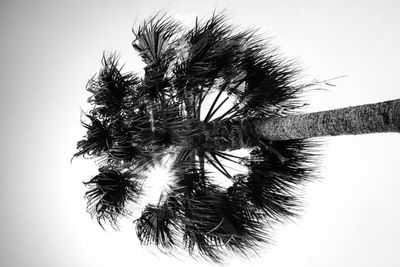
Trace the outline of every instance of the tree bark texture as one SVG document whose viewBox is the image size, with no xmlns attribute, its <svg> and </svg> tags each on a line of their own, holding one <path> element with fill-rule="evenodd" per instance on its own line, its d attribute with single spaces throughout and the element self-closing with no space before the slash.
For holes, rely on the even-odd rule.
<svg viewBox="0 0 400 267">
<path fill-rule="evenodd" d="M 344 108 L 306 114 L 292 115 L 284 117 L 279 117 L 263 120 L 256 120 L 252 122 L 254 133 L 272 141 L 296 139 L 301 139 L 325 136 L 352 135 L 372 133 L 393 132 L 400 132 L 400 99 L 371 104 L 369 104 Z"/>
</svg>

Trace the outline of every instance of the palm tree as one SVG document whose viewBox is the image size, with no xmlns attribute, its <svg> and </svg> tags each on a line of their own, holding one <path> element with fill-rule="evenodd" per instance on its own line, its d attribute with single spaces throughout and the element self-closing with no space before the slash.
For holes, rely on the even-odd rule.
<svg viewBox="0 0 400 267">
<path fill-rule="evenodd" d="M 186 30 L 171 18 L 158 14 L 135 29 L 133 46 L 146 64 L 144 78 L 129 72 L 123 73 L 115 54 L 103 54 L 102 69 L 88 82 L 87 89 L 91 94 L 88 100 L 94 107 L 87 115 L 89 122 L 82 122 L 88 133 L 78 144 L 78 151 L 73 157 L 84 156 L 97 159 L 100 172 L 86 183 L 88 190 L 85 195 L 88 202 L 88 211 L 102 225 L 107 222 L 116 227 L 119 219 L 130 214 L 130 205 L 140 199 L 148 170 L 168 156 L 171 160 L 172 182 L 160 196 L 158 202 L 147 205 L 135 223 L 139 240 L 145 245 L 154 245 L 165 253 L 184 248 L 193 256 L 198 255 L 219 263 L 230 252 L 245 255 L 257 251 L 258 246 L 269 241 L 269 233 L 274 223 L 289 220 L 298 214 L 300 193 L 304 182 L 314 179 L 317 141 L 309 138 L 318 136 L 400 131 L 400 100 L 301 115 L 298 110 L 304 105 L 299 97 L 303 91 L 318 84 L 303 84 L 298 81 L 299 72 L 290 61 L 283 60 L 253 31 L 240 31 L 228 24 L 223 14 L 215 14 L 204 22 L 197 21 L 192 29 Z M 230 180 L 230 187 L 224 188 L 213 183 L 213 174 L 209 165 Z M 246 171 L 234 174 L 230 168 L 231 163 L 245 167 Z M 246 147 L 249 152 L 247 156 L 239 156 L 231 151 Z"/>
</svg>

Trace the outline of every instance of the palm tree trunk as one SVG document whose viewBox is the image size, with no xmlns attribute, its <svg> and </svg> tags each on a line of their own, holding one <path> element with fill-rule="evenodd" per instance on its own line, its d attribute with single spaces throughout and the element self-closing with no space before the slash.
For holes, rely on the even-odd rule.
<svg viewBox="0 0 400 267">
<path fill-rule="evenodd" d="M 373 133 L 392 132 L 400 132 L 400 99 L 373 104 L 369 104 L 344 108 L 325 111 L 306 114 L 293 115 L 285 117 L 279 117 L 263 120 L 257 120 L 252 122 L 255 134 L 262 136 L 268 140 L 275 141 L 281 140 L 300 139 L 325 136 L 350 135 Z"/>
</svg>

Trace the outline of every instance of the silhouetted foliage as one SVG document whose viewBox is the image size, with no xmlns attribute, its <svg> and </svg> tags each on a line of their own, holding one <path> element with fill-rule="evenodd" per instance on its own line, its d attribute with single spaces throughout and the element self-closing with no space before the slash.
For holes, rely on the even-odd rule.
<svg viewBox="0 0 400 267">
<path fill-rule="evenodd" d="M 102 168 L 98 171 L 101 172 L 89 181 L 85 183 L 89 188 L 85 195 L 88 201 L 88 211 L 96 218 L 100 225 L 107 220 L 114 225 L 116 225 L 119 216 L 125 215 L 127 211 L 125 207 L 128 203 L 137 199 L 140 193 L 140 181 L 136 175 L 128 172 L 123 173 L 110 169 Z"/>
<path fill-rule="evenodd" d="M 82 123 L 88 131 L 86 137 L 78 143 L 78 151 L 75 156 L 85 155 L 100 158 L 101 172 L 88 182 L 89 190 L 87 194 L 89 212 L 100 222 L 109 221 L 115 226 L 120 215 L 125 215 L 127 202 L 134 202 L 140 194 L 141 185 L 145 180 L 145 171 L 168 154 L 173 158 L 172 170 L 175 176 L 175 182 L 158 204 L 150 204 L 143 211 L 141 217 L 135 220 L 138 238 L 145 245 L 154 245 L 166 253 L 183 247 L 193 256 L 197 254 L 216 262 L 221 262 L 227 253 L 232 252 L 245 256 L 257 251 L 258 246 L 269 241 L 268 233 L 274 223 L 287 220 L 297 213 L 299 201 L 298 196 L 302 183 L 312 178 L 313 143 L 305 140 L 271 142 L 256 135 L 248 122 L 252 119 L 288 115 L 303 105 L 297 96 L 310 84 L 301 84 L 297 82 L 298 71 L 290 63 L 279 58 L 274 49 L 253 31 L 240 31 L 228 24 L 223 14 L 214 14 L 210 19 L 203 22 L 197 20 L 192 29 L 186 30 L 171 18 L 158 14 L 134 29 L 133 48 L 139 53 L 146 65 L 144 77 L 129 73 L 122 73 L 116 54 L 104 54 L 101 72 L 90 80 L 87 89 L 92 95 L 89 100 L 93 107 L 88 116 L 91 120 L 91 124 Z M 206 170 L 209 165 L 231 180 L 232 186 L 223 188 L 213 184 L 212 178 L 215 174 Z M 248 171 L 241 174 L 232 175 L 227 162 L 246 166 Z M 248 157 L 239 157 L 228 151 L 246 147 L 251 151 Z"/>
</svg>

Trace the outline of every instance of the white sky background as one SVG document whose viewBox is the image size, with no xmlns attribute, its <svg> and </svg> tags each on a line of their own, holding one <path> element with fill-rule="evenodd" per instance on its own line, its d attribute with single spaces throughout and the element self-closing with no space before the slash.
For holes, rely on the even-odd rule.
<svg viewBox="0 0 400 267">
<path fill-rule="evenodd" d="M 86 80 L 98 71 L 103 51 L 119 51 L 128 71 L 137 67 L 138 63 L 131 47 L 133 23 L 147 17 L 162 8 L 182 17 L 209 15 L 215 8 L 220 10 L 227 7 L 233 23 L 255 28 L 273 38 L 273 44 L 278 45 L 283 55 L 297 60 L 304 68 L 307 79 L 325 79 L 348 75 L 335 81 L 336 87 L 310 95 L 311 111 L 335 108 L 400 98 L 399 80 L 400 60 L 400 3 L 396 1 L 198 1 L 130 1 L 2 1 L 0 5 L 0 116 L 2 125 L 0 135 L 2 176 L 0 180 L 0 266 L 141 266 L 208 266 L 204 263 L 153 255 L 139 246 L 132 223 L 128 220 L 123 223 L 120 232 L 102 230 L 85 211 L 84 188 L 81 182 L 96 174 L 97 170 L 93 161 L 80 159 L 69 162 L 78 141 L 86 132 L 80 125 L 80 108 L 86 109 L 85 100 L 88 95 L 85 91 Z M 400 236 L 400 182 L 399 178 L 400 136 L 396 134 L 327 138 L 321 169 L 323 180 L 308 185 L 305 197 L 305 210 L 301 218 L 278 229 L 274 235 L 275 245 L 266 249 L 265 253 L 249 262 L 233 260 L 227 266 L 400 266 L 399 240 Z"/>
</svg>

